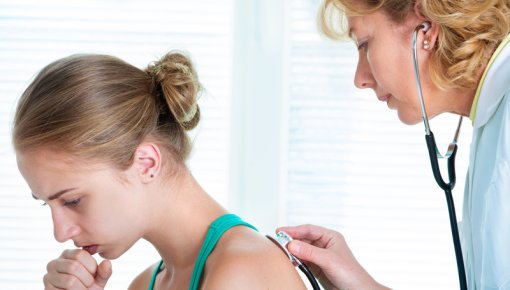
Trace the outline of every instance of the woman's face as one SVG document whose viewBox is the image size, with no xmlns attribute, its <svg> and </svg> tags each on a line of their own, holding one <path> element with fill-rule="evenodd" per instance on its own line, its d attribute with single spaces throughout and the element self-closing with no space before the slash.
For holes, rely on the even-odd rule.
<svg viewBox="0 0 510 290">
<path fill-rule="evenodd" d="M 141 184 L 137 182 L 136 171 L 132 167 L 124 172 L 105 164 L 91 162 L 74 158 L 66 154 L 47 150 L 37 150 L 18 153 L 17 160 L 19 169 L 29 186 L 35 198 L 46 204 L 50 209 L 53 222 L 55 239 L 61 243 L 71 239 L 77 247 L 85 247 L 91 254 L 98 253 L 104 258 L 113 259 L 117 258 L 127 250 L 141 237 L 143 229 L 143 217 L 144 203 Z"/>
<path fill-rule="evenodd" d="M 372 88 L 380 101 L 386 102 L 389 108 L 397 110 L 399 118 L 404 124 L 417 124 L 421 119 L 421 114 L 414 77 L 411 38 L 416 23 L 421 23 L 418 19 L 411 16 L 402 24 L 396 24 L 379 11 L 368 15 L 351 17 L 348 18 L 350 33 L 358 48 L 359 58 L 354 83 L 359 88 Z M 420 72 L 424 96 L 429 96 L 430 81 L 426 69 L 425 61 L 427 56 L 423 52 L 418 41 Z M 436 108 L 429 108 L 429 103 L 426 98 L 427 109 L 434 115 Z"/>
</svg>

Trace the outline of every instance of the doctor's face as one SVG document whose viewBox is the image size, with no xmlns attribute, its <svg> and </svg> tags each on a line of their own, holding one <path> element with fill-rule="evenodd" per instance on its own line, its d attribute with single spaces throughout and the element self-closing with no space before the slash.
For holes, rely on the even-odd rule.
<svg viewBox="0 0 510 290">
<path fill-rule="evenodd" d="M 143 223 L 142 222 L 143 203 L 140 187 L 136 182 L 135 173 L 130 169 L 122 171 L 106 164 L 96 163 L 81 159 L 76 159 L 64 153 L 42 150 L 22 152 L 17 154 L 18 168 L 31 189 L 33 197 L 39 200 L 49 208 L 53 222 L 55 239 L 61 243 L 71 239 L 77 247 L 84 247 L 92 254 L 97 253 L 105 258 L 112 259 L 117 258 L 137 241 L 142 234 Z"/>
<path fill-rule="evenodd" d="M 421 120 L 421 113 L 415 84 L 412 57 L 412 46 L 411 42 L 413 29 L 420 21 L 411 17 L 401 24 L 397 24 L 391 21 L 383 12 L 378 11 L 369 15 L 349 17 L 348 22 L 352 37 L 358 48 L 359 58 L 354 81 L 356 86 L 362 89 L 369 88 L 373 90 L 380 101 L 386 102 L 388 107 L 397 111 L 400 120 L 406 124 L 415 124 Z M 419 54 L 420 73 L 422 80 L 422 85 L 425 98 L 429 95 L 427 88 L 430 83 L 427 76 L 425 60 Z M 422 46 L 418 43 L 419 51 Z"/>
</svg>

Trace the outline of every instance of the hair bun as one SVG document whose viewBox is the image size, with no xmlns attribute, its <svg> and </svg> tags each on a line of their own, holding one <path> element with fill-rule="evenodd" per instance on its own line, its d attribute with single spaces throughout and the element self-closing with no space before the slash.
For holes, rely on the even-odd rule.
<svg viewBox="0 0 510 290">
<path fill-rule="evenodd" d="M 165 55 L 158 61 L 151 64 L 147 67 L 146 71 L 152 78 L 155 88 L 154 92 L 161 92 L 175 120 L 186 130 L 190 130 L 197 126 L 200 116 L 200 110 L 197 103 L 197 98 L 201 88 L 198 78 L 191 61 L 188 56 L 180 52 L 172 51 Z"/>
</svg>

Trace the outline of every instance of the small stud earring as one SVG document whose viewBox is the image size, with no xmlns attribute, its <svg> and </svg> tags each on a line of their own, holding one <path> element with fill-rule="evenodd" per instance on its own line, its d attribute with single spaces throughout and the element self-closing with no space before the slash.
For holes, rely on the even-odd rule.
<svg viewBox="0 0 510 290">
<path fill-rule="evenodd" d="M 150 174 L 150 178 L 153 178 L 155 176 L 152 174 Z"/>
<path fill-rule="evenodd" d="M 430 47 L 429 41 L 428 40 L 424 40 L 423 44 L 423 48 L 426 50 L 428 50 Z"/>
</svg>

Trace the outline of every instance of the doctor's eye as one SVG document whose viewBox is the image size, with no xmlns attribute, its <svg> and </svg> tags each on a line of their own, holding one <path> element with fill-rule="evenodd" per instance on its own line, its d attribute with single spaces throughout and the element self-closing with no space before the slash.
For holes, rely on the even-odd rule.
<svg viewBox="0 0 510 290">
<path fill-rule="evenodd" d="M 45 202 L 40 205 L 42 206 L 47 206 L 47 203 Z"/>
<path fill-rule="evenodd" d="M 78 206 L 81 200 L 80 199 L 79 197 L 78 199 L 76 199 L 68 201 L 64 201 L 63 205 L 67 207 L 74 207 Z"/>
</svg>

